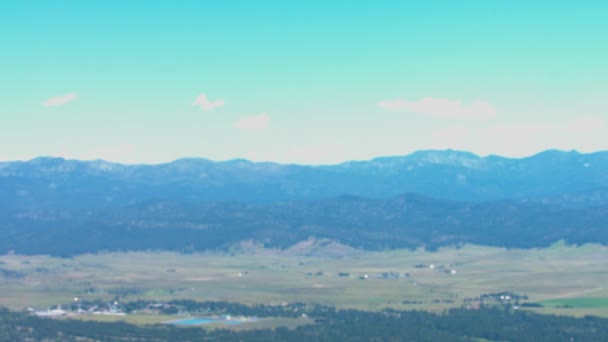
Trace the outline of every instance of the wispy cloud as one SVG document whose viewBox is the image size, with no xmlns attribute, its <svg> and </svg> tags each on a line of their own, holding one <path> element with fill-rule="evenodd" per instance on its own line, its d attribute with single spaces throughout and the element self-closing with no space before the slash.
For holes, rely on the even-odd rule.
<svg viewBox="0 0 608 342">
<path fill-rule="evenodd" d="M 210 111 L 220 107 L 224 106 L 224 100 L 220 99 L 217 99 L 213 101 L 209 100 L 206 94 L 205 93 L 201 93 L 194 101 L 192 105 L 193 106 L 199 107 L 204 111 Z"/>
<path fill-rule="evenodd" d="M 42 103 L 43 107 L 48 107 L 64 105 L 73 101 L 77 99 L 77 94 L 72 92 L 68 94 L 60 96 L 55 96 L 50 98 Z"/>
<path fill-rule="evenodd" d="M 496 115 L 496 109 L 489 103 L 482 101 L 473 101 L 468 105 L 463 104 L 460 100 L 453 100 L 442 98 L 435 98 L 430 96 L 414 101 L 400 99 L 380 101 L 377 105 L 382 108 L 392 110 L 401 110 L 441 117 L 453 119 L 468 120 L 481 120 L 490 118 Z"/>
<path fill-rule="evenodd" d="M 248 131 L 260 131 L 265 129 L 268 127 L 270 119 L 269 115 L 266 113 L 262 113 L 262 114 L 251 116 L 241 118 L 234 124 L 238 129 Z"/>
</svg>

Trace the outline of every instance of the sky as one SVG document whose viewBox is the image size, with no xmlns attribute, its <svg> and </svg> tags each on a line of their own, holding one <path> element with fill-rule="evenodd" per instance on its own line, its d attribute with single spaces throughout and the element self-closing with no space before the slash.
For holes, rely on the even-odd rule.
<svg viewBox="0 0 608 342">
<path fill-rule="evenodd" d="M 549 148 L 590 152 L 608 149 L 608 1 L 602 1 L 352 1 L 263 1 L 146 1 L 124 0 L 85 1 L 3 0 L 0 4 L 0 160 L 26 160 L 40 156 L 106 160 L 124 163 L 162 163 L 185 157 L 202 157 L 220 161 L 237 158 L 285 163 L 326 164 L 404 154 L 423 149 L 458 149 L 482 155 L 528 156 Z"/>
</svg>

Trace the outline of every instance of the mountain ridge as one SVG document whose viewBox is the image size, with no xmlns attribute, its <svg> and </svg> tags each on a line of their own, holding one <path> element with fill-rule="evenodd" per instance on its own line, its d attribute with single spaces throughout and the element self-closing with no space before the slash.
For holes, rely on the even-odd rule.
<svg viewBox="0 0 608 342">
<path fill-rule="evenodd" d="M 315 167 L 338 166 L 349 163 L 370 162 L 384 159 L 405 158 L 424 158 L 430 156 L 441 155 L 445 155 L 466 157 L 474 159 L 480 159 L 497 158 L 511 160 L 529 159 L 545 155 L 553 156 L 568 155 L 590 156 L 600 154 L 608 154 L 608 150 L 600 150 L 592 152 L 581 152 L 575 149 L 571 150 L 551 149 L 542 150 L 532 154 L 519 157 L 511 157 L 498 154 L 492 154 L 483 155 L 468 151 L 448 148 L 449 149 L 426 149 L 416 150 L 410 153 L 395 155 L 383 155 L 366 159 L 347 160 L 342 162 L 322 164 L 292 163 L 287 163 L 271 161 L 253 161 L 246 158 L 239 157 L 222 160 L 216 160 L 197 156 L 181 157 L 166 162 L 150 163 L 123 163 L 99 158 L 95 159 L 88 159 L 68 158 L 56 156 L 43 155 L 24 160 L 6 160 L 0 161 L 0 167 L 4 164 L 21 163 L 40 163 L 46 161 L 70 161 L 87 162 L 91 163 L 96 162 L 101 162 L 121 166 L 156 166 L 191 160 L 225 164 L 239 162 L 262 164 L 274 164 L 286 166 L 306 166 Z"/>
<path fill-rule="evenodd" d="M 608 188 L 608 151 L 587 154 L 571 151 L 548 150 L 526 158 L 510 158 L 494 156 L 481 157 L 469 152 L 450 150 L 423 150 L 404 156 L 380 157 L 365 161 L 351 161 L 338 164 L 317 166 L 260 162 L 237 159 L 217 162 L 202 158 L 183 158 L 169 163 L 128 165 L 108 162 L 102 160 L 86 161 L 42 157 L 26 161 L 0 163 L 0 207 L 18 208 L 73 207 L 117 207 L 152 199 L 204 201 L 242 201 L 254 203 L 319 199 L 344 195 L 355 195 L 384 199 L 406 192 L 419 193 L 430 197 L 469 201 L 484 201 L 502 199 L 516 199 L 524 201 L 544 201 L 557 204 L 581 206 L 608 204 L 604 194 Z M 567 194 L 576 194 L 576 201 L 568 201 L 574 197 Z"/>
</svg>

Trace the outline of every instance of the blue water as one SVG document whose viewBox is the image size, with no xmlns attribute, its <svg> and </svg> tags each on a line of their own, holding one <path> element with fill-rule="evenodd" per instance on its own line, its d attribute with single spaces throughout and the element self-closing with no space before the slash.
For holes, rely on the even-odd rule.
<svg viewBox="0 0 608 342">
<path fill-rule="evenodd" d="M 198 325 L 212 323 L 218 323 L 232 325 L 237 325 L 250 322 L 255 321 L 255 319 L 242 320 L 234 319 L 228 320 L 221 318 L 194 318 L 190 318 L 173 321 L 166 322 L 170 324 L 181 325 Z"/>
</svg>

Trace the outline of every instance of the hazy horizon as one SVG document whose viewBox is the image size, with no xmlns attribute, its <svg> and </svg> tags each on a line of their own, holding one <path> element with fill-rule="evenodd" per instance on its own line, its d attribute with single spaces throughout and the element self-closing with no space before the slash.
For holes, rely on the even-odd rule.
<svg viewBox="0 0 608 342">
<path fill-rule="evenodd" d="M 392 158 L 407 157 L 420 152 L 450 152 L 471 154 L 481 159 L 494 156 L 495 157 L 510 159 L 521 159 L 530 158 L 548 152 L 575 153 L 585 155 L 608 152 L 608 150 L 601 150 L 586 152 L 576 150 L 548 149 L 538 151 L 528 155 L 518 156 L 509 156 L 491 153 L 484 155 L 479 154 L 469 151 L 446 148 L 447 149 L 430 149 L 416 150 L 408 153 L 397 155 L 379 155 L 364 159 L 352 159 L 334 162 L 324 163 L 312 163 L 284 162 L 268 160 L 252 160 L 247 158 L 239 157 L 227 159 L 211 159 L 204 156 L 186 156 L 164 161 L 145 163 L 147 162 L 122 162 L 99 158 L 95 159 L 88 159 L 68 158 L 60 156 L 42 155 L 27 159 L 5 160 L 0 160 L 0 163 L 23 162 L 30 162 L 39 159 L 62 159 L 68 161 L 72 161 L 93 162 L 100 161 L 116 164 L 129 166 L 142 165 L 155 165 L 168 164 L 183 160 L 195 159 L 196 160 L 204 160 L 212 162 L 221 163 L 236 161 L 241 160 L 256 163 L 267 163 L 283 165 L 320 166 L 327 166 L 338 165 L 351 162 L 363 162 L 386 158 Z"/>
</svg>

